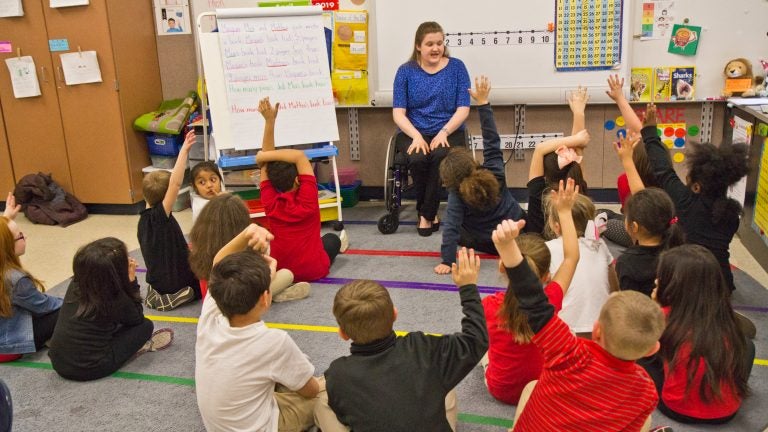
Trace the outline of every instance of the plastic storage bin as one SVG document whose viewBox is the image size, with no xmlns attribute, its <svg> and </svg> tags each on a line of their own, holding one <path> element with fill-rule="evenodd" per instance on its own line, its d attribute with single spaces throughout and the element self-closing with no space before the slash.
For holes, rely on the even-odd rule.
<svg viewBox="0 0 768 432">
<path fill-rule="evenodd" d="M 348 167 L 344 168 L 338 168 L 338 172 L 339 184 L 342 186 L 348 186 L 353 185 L 357 182 L 359 177 L 358 173 L 358 169 L 355 167 Z M 334 184 L 334 179 L 331 174 L 330 184 Z"/>
<path fill-rule="evenodd" d="M 177 156 L 184 142 L 184 135 L 180 134 L 176 135 L 155 133 L 147 133 L 146 136 L 149 152 L 152 155 L 167 156 Z"/>
<path fill-rule="evenodd" d="M 349 186 L 341 186 L 340 189 L 342 200 L 342 207 L 345 208 L 354 207 L 359 201 L 359 193 L 362 181 L 358 180 Z"/>
</svg>

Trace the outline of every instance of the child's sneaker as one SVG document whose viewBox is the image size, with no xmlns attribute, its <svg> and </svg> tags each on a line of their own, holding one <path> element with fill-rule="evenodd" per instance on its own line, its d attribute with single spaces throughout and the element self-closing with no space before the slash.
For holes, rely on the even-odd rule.
<svg viewBox="0 0 768 432">
<path fill-rule="evenodd" d="M 310 284 L 307 282 L 298 282 L 288 287 L 273 297 L 272 301 L 277 303 L 301 299 L 308 297 L 310 290 Z"/>
<path fill-rule="evenodd" d="M 160 294 L 150 286 L 147 287 L 147 295 L 144 302 L 147 307 L 153 309 L 160 311 L 168 311 L 176 308 L 183 304 L 187 303 L 194 300 L 194 290 L 189 286 L 181 289 L 175 293 L 169 294 Z"/>
<path fill-rule="evenodd" d="M 172 329 L 168 328 L 164 328 L 154 331 L 149 340 L 139 350 L 136 354 L 136 357 L 148 351 L 152 352 L 162 350 L 170 346 L 174 338 L 174 333 Z"/>
<path fill-rule="evenodd" d="M 347 236 L 346 230 L 342 230 L 339 236 L 341 243 L 340 249 L 340 253 L 344 253 L 348 250 L 349 246 L 349 242 L 348 235 Z"/>
</svg>

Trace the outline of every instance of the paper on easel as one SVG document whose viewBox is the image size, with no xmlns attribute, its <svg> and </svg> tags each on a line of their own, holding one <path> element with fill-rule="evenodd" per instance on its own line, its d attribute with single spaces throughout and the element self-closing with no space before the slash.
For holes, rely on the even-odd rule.
<svg viewBox="0 0 768 432">
<path fill-rule="evenodd" d="M 0 17 L 15 17 L 24 15 L 23 8 L 21 0 L 0 0 Z"/>
<path fill-rule="evenodd" d="M 98 61 L 96 51 L 84 51 L 80 52 L 68 53 L 60 55 L 66 85 L 73 85 L 102 82 L 102 78 Z"/>
<path fill-rule="evenodd" d="M 50 0 L 50 7 L 53 8 L 67 7 L 87 5 L 89 4 L 89 0 Z"/>
<path fill-rule="evenodd" d="M 41 92 L 36 73 L 34 61 L 31 56 L 25 56 L 21 57 L 12 57 L 5 60 L 10 73 L 13 91 L 16 98 L 22 98 L 40 96 Z"/>
</svg>

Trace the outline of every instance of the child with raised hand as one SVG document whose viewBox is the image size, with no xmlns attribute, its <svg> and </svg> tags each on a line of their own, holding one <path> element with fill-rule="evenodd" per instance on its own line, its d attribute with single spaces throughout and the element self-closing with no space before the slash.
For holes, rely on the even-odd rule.
<svg viewBox="0 0 768 432">
<path fill-rule="evenodd" d="M 147 284 L 147 293 L 144 304 L 149 308 L 164 311 L 172 310 L 185 303 L 202 298 L 199 283 L 192 271 L 188 262 L 189 250 L 185 237 L 178 223 L 171 212 L 182 185 L 190 148 L 195 142 L 194 131 L 188 132 L 171 173 L 165 170 L 154 171 L 146 175 L 142 183 L 144 196 L 148 207 L 141 212 L 138 227 L 138 240 L 147 268 L 146 280 Z"/>
<path fill-rule="evenodd" d="M 548 187 L 553 189 L 557 188 L 559 181 L 571 178 L 576 182 L 582 195 L 587 192 L 587 186 L 580 166 L 582 149 L 589 143 L 590 135 L 584 128 L 584 113 L 588 96 L 585 88 L 580 87 L 570 94 L 568 101 L 573 114 L 573 132 L 569 137 L 555 138 L 539 143 L 534 150 L 531 161 L 527 186 L 529 197 L 526 222 L 526 231 L 530 233 L 544 233 L 545 227 L 544 208 L 542 204 L 542 199 L 544 192 Z"/>
<path fill-rule="evenodd" d="M 600 308 L 608 297 L 609 293 L 618 290 L 618 283 L 613 265 L 613 257 L 605 241 L 600 237 L 592 223 L 596 217 L 595 207 L 590 198 L 582 194 L 576 194 L 571 208 L 572 218 L 578 237 L 579 261 L 572 279 L 571 287 L 564 297 L 561 311 L 559 315 L 575 333 L 589 333 L 599 314 Z M 562 233 L 560 215 L 551 196 L 545 196 L 544 205 L 547 218 L 547 232 L 553 239 L 545 242 L 551 254 L 550 272 L 555 273 L 564 259 L 564 244 L 559 238 Z"/>
<path fill-rule="evenodd" d="M 18 258 L 25 253 L 27 239 L 13 219 L 21 208 L 15 204 L 15 198 L 9 192 L 4 213 L 0 220 L 0 273 L 3 277 L 0 281 L 0 362 L 16 360 L 23 354 L 36 352 L 41 349 L 53 334 L 63 299 L 44 294 L 44 285 L 25 270 Z"/>
<path fill-rule="evenodd" d="M 700 144 L 688 143 L 685 162 L 689 172 L 685 183 L 678 177 L 672 165 L 667 148 L 662 143 L 656 131 L 656 105 L 648 104 L 642 135 L 648 157 L 658 183 L 669 195 L 675 205 L 679 219 L 679 223 L 685 233 L 687 242 L 703 246 L 711 251 L 718 261 L 728 286 L 734 291 L 735 287 L 729 261 L 730 254 L 729 249 L 730 243 L 738 228 L 742 208 L 738 202 L 728 197 L 728 188 L 737 182 L 748 173 L 748 147 L 744 144 L 723 145 L 719 147 L 705 143 Z"/>
<path fill-rule="evenodd" d="M 215 256 L 209 282 L 210 294 L 203 304 L 198 326 L 195 350 L 195 377 L 198 406 L 206 429 L 220 431 L 302 431 L 314 426 L 313 415 L 315 398 L 324 388 L 324 383 L 313 376 L 315 368 L 286 331 L 268 328 L 261 319 L 270 309 L 272 298 L 269 281 L 275 274 L 277 263 L 265 253 L 273 236 L 256 224 L 247 227 L 244 231 L 222 247 Z"/>
<path fill-rule="evenodd" d="M 507 188 L 503 155 L 500 146 L 501 141 L 497 131 L 491 106 L 488 99 L 491 87 L 488 77 L 482 76 L 475 79 L 475 90 L 469 89 L 470 94 L 478 106 L 483 136 L 483 165 L 478 165 L 471 152 L 465 149 L 453 148 L 440 164 L 440 176 L 448 191 L 448 198 L 442 237 L 441 254 L 442 262 L 434 268 L 436 274 L 447 274 L 451 272 L 451 264 L 455 263 L 457 246 L 462 246 L 489 253 L 496 253 L 495 248 L 489 237 L 499 221 L 510 218 L 520 219 L 525 213 Z"/>
<path fill-rule="evenodd" d="M 279 103 L 273 106 L 267 97 L 260 101 L 258 108 L 265 120 L 262 149 L 257 155 L 256 159 L 261 169 L 261 199 L 275 239 L 271 244 L 271 254 L 278 262 L 279 269 L 290 269 L 298 281 L 309 282 L 328 276 L 330 267 L 336 256 L 347 249 L 346 233 L 342 230 L 341 238 L 332 232 L 321 236 L 320 227 L 321 223 L 316 180 L 313 167 L 303 151 L 291 149 L 275 150 L 275 138 L 274 134 L 276 119 L 280 107 Z"/>
<path fill-rule="evenodd" d="M 207 292 L 207 284 L 213 265 L 214 258 L 221 248 L 239 236 L 243 236 L 251 226 L 249 212 L 242 199 L 234 195 L 224 193 L 214 197 L 211 201 L 201 212 L 190 233 L 191 249 L 189 260 L 192 269 L 200 280 L 201 291 L 204 299 Z M 285 269 L 281 269 L 273 276 L 270 288 L 273 301 L 281 302 L 305 298 L 309 295 L 310 287 L 308 283 L 293 283 L 294 277 L 292 271 Z"/>
<path fill-rule="evenodd" d="M 646 188 L 634 194 L 628 199 L 624 210 L 625 216 L 624 222 L 626 231 L 632 239 L 632 245 L 623 252 L 616 261 L 615 267 L 621 290 L 634 290 L 650 296 L 655 284 L 658 255 L 664 250 L 684 244 L 684 235 L 677 221 L 674 205 L 666 192 L 657 188 Z"/>
<path fill-rule="evenodd" d="M 463 248 L 458 252 L 458 263 L 452 264 L 452 278 L 459 290 L 462 309 L 461 332 L 439 336 L 429 335 L 416 331 L 398 337 L 392 329 L 397 313 L 387 290 L 375 281 L 357 280 L 341 286 L 334 299 L 333 312 L 339 326 L 340 337 L 345 340 L 352 340 L 351 355 L 334 360 L 325 373 L 327 388 L 327 403 L 321 395 L 314 415 L 322 432 L 349 431 L 385 431 L 389 432 L 430 431 L 455 431 L 458 412 L 454 389 L 478 363 L 489 346 L 477 284 L 480 262 L 474 251 Z"/>
<path fill-rule="evenodd" d="M 489 338 L 488 362 L 484 365 L 487 388 L 492 396 L 502 402 L 513 405 L 517 404 L 523 389 L 528 382 L 538 379 L 543 367 L 543 360 L 537 347 L 531 343 L 532 333 L 526 317 L 520 309 L 517 299 L 513 293 L 508 291 L 493 294 L 484 298 L 482 302 L 484 308 Z M 550 280 L 550 253 L 543 239 L 536 234 L 524 234 L 516 238 L 518 247 L 544 287 L 544 292 L 550 304 L 554 306 L 556 314 L 561 309 L 563 297 L 569 287 L 579 259 L 579 250 L 578 239 L 571 213 L 571 208 L 578 193 L 578 187 L 572 179 L 568 179 L 566 188 L 560 183 L 558 191 L 551 191 L 553 204 L 559 215 L 564 253 L 564 258 L 556 273 Z M 500 269 L 503 273 L 504 267 L 500 261 Z"/>
<path fill-rule="evenodd" d="M 731 291 L 722 276 L 719 264 L 711 252 L 699 245 L 685 245 L 663 252 L 659 258 L 658 285 L 655 295 L 667 318 L 666 328 L 661 337 L 661 349 L 653 361 L 644 362 L 646 369 L 654 380 L 660 397 L 658 409 L 668 417 L 682 423 L 719 424 L 730 421 L 737 413 L 744 398 L 749 392 L 747 381 L 750 374 L 755 355 L 755 344 L 744 335 L 730 301 Z"/>
<path fill-rule="evenodd" d="M 516 297 L 520 310 L 526 318 L 533 334 L 532 341 L 540 350 L 544 363 L 544 368 L 538 381 L 531 382 L 524 390 L 515 414 L 514 431 L 609 430 L 634 431 L 647 430 L 650 424 L 650 416 L 658 399 L 652 381 L 634 360 L 655 353 L 659 348 L 658 338 L 663 331 L 664 321 L 661 309 L 649 298 L 633 291 L 612 294 L 601 309 L 598 320 L 593 324 L 593 340 L 586 340 L 575 336 L 557 315 L 542 289 L 540 280 L 524 258 L 515 240 L 526 222 L 509 220 L 502 222 L 494 233 L 493 238 L 508 276 L 509 286 L 507 295 Z"/>
<path fill-rule="evenodd" d="M 67 290 L 50 345 L 49 355 L 54 370 L 64 378 L 79 381 L 95 380 L 112 374 L 130 359 L 148 351 L 157 351 L 168 347 L 173 339 L 173 332 L 170 328 L 159 329 L 153 333 L 153 323 L 144 317 L 138 282 L 135 275 L 136 261 L 129 257 L 125 244 L 116 238 L 108 237 L 90 243 L 78 249 L 73 261 L 74 276 Z"/>
</svg>

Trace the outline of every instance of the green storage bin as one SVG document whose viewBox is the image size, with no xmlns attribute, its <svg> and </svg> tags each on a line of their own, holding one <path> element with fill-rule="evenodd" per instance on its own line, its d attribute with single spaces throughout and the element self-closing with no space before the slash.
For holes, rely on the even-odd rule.
<svg viewBox="0 0 768 432">
<path fill-rule="evenodd" d="M 341 207 L 345 208 L 354 207 L 359 201 L 359 194 L 362 181 L 358 180 L 353 185 L 345 186 L 340 186 L 342 201 Z"/>
</svg>

